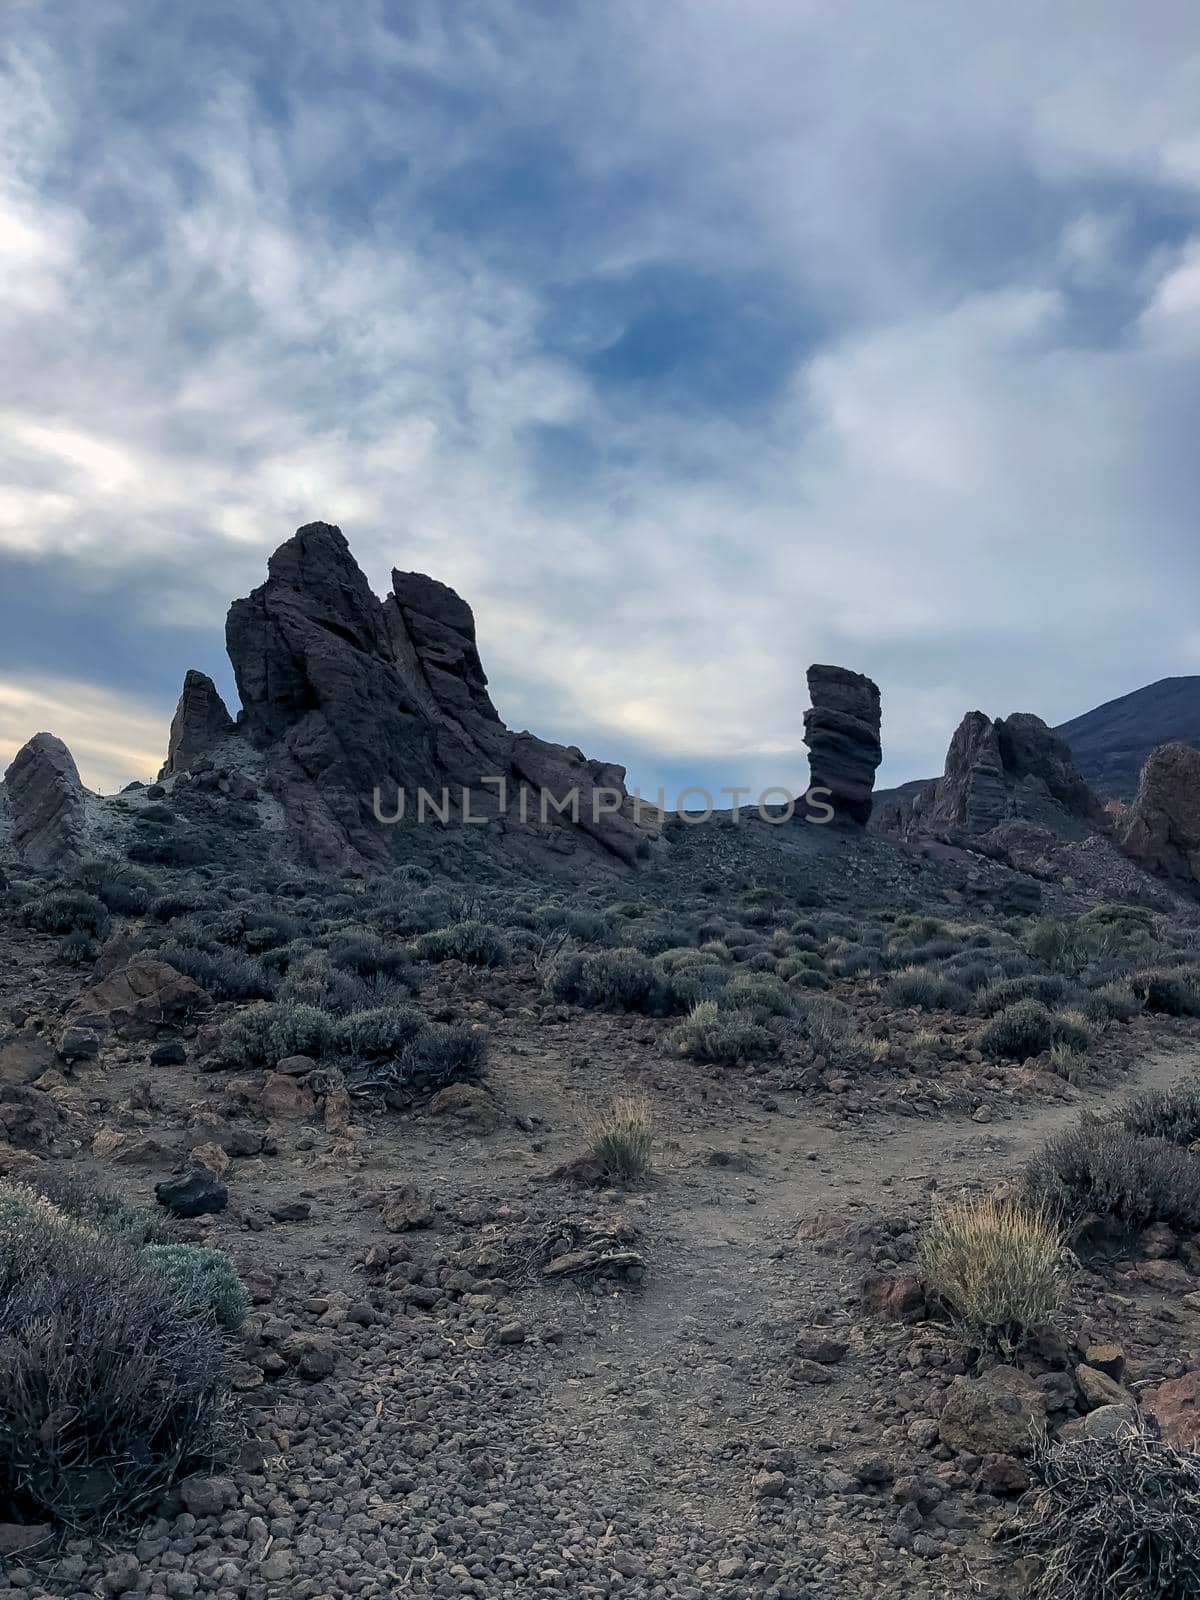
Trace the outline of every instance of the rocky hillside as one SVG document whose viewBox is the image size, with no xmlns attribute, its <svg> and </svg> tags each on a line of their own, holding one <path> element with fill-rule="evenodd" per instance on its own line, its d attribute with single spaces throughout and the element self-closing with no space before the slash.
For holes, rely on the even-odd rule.
<svg viewBox="0 0 1200 1600">
<path fill-rule="evenodd" d="M 1165 678 L 1106 703 L 1063 724 L 1055 730 L 1070 747 L 1079 770 L 1095 792 L 1105 799 L 1132 800 L 1138 787 L 1139 773 L 1152 750 L 1173 741 L 1200 748 L 1200 675 Z"/>
</svg>

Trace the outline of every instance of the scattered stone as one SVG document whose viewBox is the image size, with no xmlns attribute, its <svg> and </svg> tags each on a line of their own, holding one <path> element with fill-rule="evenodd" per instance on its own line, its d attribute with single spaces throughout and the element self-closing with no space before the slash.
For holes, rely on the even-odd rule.
<svg viewBox="0 0 1200 1600">
<path fill-rule="evenodd" d="M 1020 1370 L 1006 1365 L 989 1369 L 979 1378 L 955 1377 L 950 1386 L 938 1421 L 941 1441 L 959 1454 L 1027 1456 L 1030 1451 L 1036 1430 L 1044 1426 L 1046 1415 L 1044 1398 L 1034 1383 Z"/>
<path fill-rule="evenodd" d="M 390 1233 L 399 1233 L 433 1227 L 434 1215 L 432 1200 L 414 1185 L 406 1185 L 384 1198 L 381 1216 L 384 1229 Z"/>
<path fill-rule="evenodd" d="M 922 1320 L 927 1312 L 924 1288 L 920 1280 L 912 1275 L 886 1275 L 867 1278 L 862 1289 L 863 1308 L 870 1315 L 882 1317 L 892 1321 L 910 1322 Z"/>
<path fill-rule="evenodd" d="M 156 1201 L 177 1216 L 187 1218 L 223 1211 L 228 1203 L 228 1190 L 217 1174 L 204 1167 L 197 1167 L 156 1185 L 155 1194 Z"/>
<path fill-rule="evenodd" d="M 78 1027 L 67 1027 L 61 1034 L 58 1047 L 58 1054 L 65 1061 L 70 1062 L 97 1058 L 100 1048 L 100 1039 L 94 1032 Z"/>
<path fill-rule="evenodd" d="M 1090 1411 L 1102 1406 L 1131 1406 L 1135 1404 L 1132 1395 L 1117 1382 L 1105 1373 L 1086 1364 L 1081 1364 L 1075 1368 L 1075 1379 L 1086 1408 Z"/>
<path fill-rule="evenodd" d="M 149 1064 L 156 1067 L 181 1065 L 187 1061 L 187 1053 L 182 1041 L 170 1041 L 152 1048 L 149 1057 Z"/>
<path fill-rule="evenodd" d="M 268 1076 L 263 1085 L 259 1101 L 260 1111 L 269 1119 L 275 1121 L 307 1121 L 315 1118 L 317 1107 L 316 1096 L 308 1086 L 294 1077 L 279 1071 Z"/>
<path fill-rule="evenodd" d="M 1142 1407 L 1157 1423 L 1163 1438 L 1176 1448 L 1190 1450 L 1200 1448 L 1200 1370 L 1194 1370 L 1179 1378 L 1162 1383 L 1158 1388 L 1143 1396 Z"/>
<path fill-rule="evenodd" d="M 186 1510 L 195 1517 L 217 1517 L 237 1504 L 238 1498 L 236 1486 L 233 1479 L 225 1476 L 193 1476 L 183 1480 L 180 1486 L 180 1494 Z"/>
</svg>

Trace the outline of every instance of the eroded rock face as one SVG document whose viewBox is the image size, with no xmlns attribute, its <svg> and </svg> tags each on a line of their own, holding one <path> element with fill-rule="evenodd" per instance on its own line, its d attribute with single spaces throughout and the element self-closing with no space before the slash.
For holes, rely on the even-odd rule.
<svg viewBox="0 0 1200 1600">
<path fill-rule="evenodd" d="M 190 771 L 194 762 L 234 732 L 235 726 L 211 677 L 190 668 L 185 675 L 182 692 L 171 724 L 167 759 L 159 773 L 159 781 L 181 772 Z"/>
<path fill-rule="evenodd" d="M 1137 862 L 1156 874 L 1200 883 L 1200 751 L 1178 742 L 1165 745 L 1151 753 L 1141 772 L 1136 797 L 1125 818 L 1121 834 L 1122 848 Z"/>
<path fill-rule="evenodd" d="M 26 860 L 36 866 L 70 866 L 84 854 L 86 831 L 86 794 L 72 755 L 63 742 L 47 732 L 36 733 L 17 754 L 5 773 L 5 785 L 12 822 L 14 848 Z"/>
<path fill-rule="evenodd" d="M 1024 712 L 994 721 L 978 710 L 966 714 L 951 740 L 942 778 L 892 793 L 881 808 L 879 821 L 884 831 L 902 835 L 977 841 L 1002 856 L 1005 831 L 1020 823 L 1054 843 L 1063 830 L 1070 836 L 1105 827 L 1104 809 L 1074 765 L 1068 746 L 1037 716 Z"/>
<path fill-rule="evenodd" d="M 880 738 L 880 696 L 878 686 L 864 675 L 836 666 L 815 664 L 808 669 L 807 678 L 811 706 L 804 716 L 805 740 L 810 750 L 811 787 L 829 789 L 836 819 L 865 826 L 871 814 L 874 776 L 882 758 Z"/>
<path fill-rule="evenodd" d="M 384 817 L 396 813 L 398 788 L 404 790 L 407 822 L 412 822 L 420 789 L 439 802 L 447 789 L 455 816 L 467 787 L 474 817 L 497 818 L 503 781 L 509 819 L 517 812 L 519 826 L 542 827 L 538 800 L 518 809 L 521 787 L 544 784 L 558 792 L 580 789 L 579 829 L 626 862 L 644 855 L 653 834 L 635 823 L 623 786 L 624 770 L 587 761 L 580 752 L 506 729 L 490 700 L 470 608 L 452 589 L 422 574 L 393 572 L 392 592 L 382 602 L 373 594 L 338 527 L 317 522 L 301 529 L 270 558 L 267 582 L 230 608 L 226 639 L 244 709 L 238 726 L 267 757 L 272 789 L 283 804 L 293 836 L 303 856 L 324 865 L 387 859 L 392 839 L 375 814 L 375 791 Z M 590 791 L 599 783 L 620 789 L 618 812 L 594 817 Z M 544 827 L 554 833 L 572 825 L 552 815 Z"/>
</svg>

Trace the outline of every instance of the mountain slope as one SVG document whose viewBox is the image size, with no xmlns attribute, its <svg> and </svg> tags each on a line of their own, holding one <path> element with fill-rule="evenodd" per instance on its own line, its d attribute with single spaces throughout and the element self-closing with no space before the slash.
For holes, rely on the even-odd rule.
<svg viewBox="0 0 1200 1600">
<path fill-rule="evenodd" d="M 1082 775 L 1102 798 L 1133 799 L 1142 764 L 1153 749 L 1175 740 L 1200 748 L 1200 675 L 1166 678 L 1106 703 L 1059 726 L 1055 731 L 1068 742 Z"/>
</svg>

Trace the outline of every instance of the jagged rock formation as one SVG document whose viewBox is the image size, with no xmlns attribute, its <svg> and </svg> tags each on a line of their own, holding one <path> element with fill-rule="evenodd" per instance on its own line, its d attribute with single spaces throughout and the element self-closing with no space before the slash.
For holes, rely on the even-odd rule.
<svg viewBox="0 0 1200 1600">
<path fill-rule="evenodd" d="M 158 775 L 160 781 L 177 773 L 190 770 L 198 758 L 207 754 L 234 731 L 235 725 L 209 675 L 190 668 L 186 673 L 180 698 L 171 724 L 167 759 Z"/>
<path fill-rule="evenodd" d="M 553 835 L 577 820 L 578 829 L 628 864 L 644 856 L 654 836 L 649 818 L 635 819 L 623 785 L 624 769 L 589 761 L 579 751 L 508 730 L 489 698 L 470 607 L 449 587 L 420 574 L 393 572 L 392 592 L 382 602 L 373 594 L 338 527 L 316 522 L 302 528 L 270 557 L 267 582 L 231 606 L 225 635 L 243 706 L 237 728 L 265 755 L 272 789 L 283 805 L 295 839 L 305 857 L 326 864 L 388 856 L 391 830 L 374 815 L 377 789 L 383 816 L 396 814 L 398 789 L 404 790 L 406 819 L 411 823 L 421 789 L 439 801 L 447 789 L 456 814 L 468 788 L 472 816 L 520 818 L 518 825 L 542 828 L 541 790 L 561 801 L 578 792 L 565 821 L 551 807 L 543 826 Z M 608 812 L 591 802 L 596 787 L 615 788 L 618 804 Z"/>
<path fill-rule="evenodd" d="M 1022 712 L 994 721 L 978 710 L 966 714 L 950 741 L 943 777 L 926 783 L 910 785 L 882 796 L 875 824 L 878 831 L 909 836 L 985 841 L 992 836 L 1000 853 L 1004 853 L 1003 827 L 1014 820 L 1035 825 L 1051 835 L 1105 827 L 1104 809 L 1074 765 L 1069 747 L 1037 716 Z"/>
<path fill-rule="evenodd" d="M 1141 771 L 1136 797 L 1120 822 L 1120 841 L 1123 849 L 1139 864 L 1160 875 L 1180 879 L 1190 883 L 1200 883 L 1200 751 L 1180 742 L 1172 742 L 1152 752 Z"/>
<path fill-rule="evenodd" d="M 836 666 L 814 664 L 808 669 L 807 678 L 811 706 L 804 716 L 805 740 L 810 752 L 810 787 L 828 789 L 836 820 L 865 826 L 871 815 L 874 776 L 882 758 L 880 735 L 880 694 L 877 685 L 867 676 Z"/>
<path fill-rule="evenodd" d="M 12 826 L 12 843 L 18 854 L 35 866 L 68 866 L 79 860 L 83 852 L 86 832 L 86 793 L 71 753 L 63 742 L 47 732 L 38 732 L 19 751 L 5 772 L 5 787 Z"/>
</svg>

